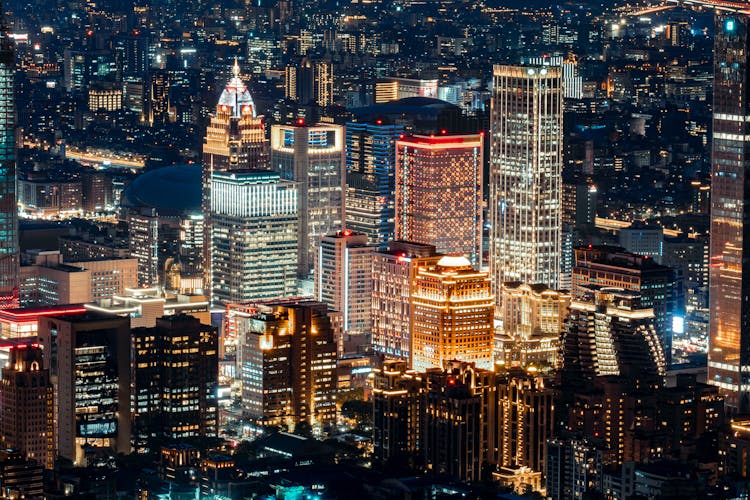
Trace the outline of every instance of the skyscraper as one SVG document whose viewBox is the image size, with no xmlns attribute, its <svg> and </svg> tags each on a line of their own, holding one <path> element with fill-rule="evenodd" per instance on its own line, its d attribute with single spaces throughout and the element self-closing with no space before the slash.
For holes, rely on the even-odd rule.
<svg viewBox="0 0 750 500">
<path fill-rule="evenodd" d="M 493 369 L 493 320 L 495 300 L 491 293 L 489 275 L 485 272 L 476 271 L 466 257 L 444 256 L 433 266 L 419 269 L 415 277 L 411 301 L 412 368 L 418 371 L 443 367 L 444 362 L 457 360 L 474 363 L 476 367 L 489 370 Z"/>
<path fill-rule="evenodd" d="M 218 383 L 218 333 L 216 328 L 201 324 L 197 318 L 185 315 L 158 317 L 155 327 L 134 329 L 131 336 L 132 356 L 132 403 L 133 421 L 132 438 L 134 450 L 145 451 L 151 438 L 173 440 L 201 436 L 216 436 L 218 427 L 217 387 Z"/>
<path fill-rule="evenodd" d="M 19 267 L 20 263 L 18 233 L 16 160 L 15 89 L 15 56 L 5 20 L 0 18 L 0 308 L 12 308 L 18 306 L 19 281 Z"/>
<path fill-rule="evenodd" d="M 388 242 L 394 239 L 395 223 L 395 144 L 404 130 L 402 125 L 386 124 L 381 118 L 371 122 L 346 122 L 346 228 L 368 235 L 369 244 L 377 244 L 380 249 L 385 250 Z"/>
<path fill-rule="evenodd" d="M 435 245 L 438 252 L 464 254 L 476 268 L 481 266 L 482 214 L 482 134 L 451 136 L 409 136 L 398 140 L 396 144 L 396 239 Z"/>
<path fill-rule="evenodd" d="M 296 294 L 297 245 L 297 188 L 294 182 L 281 180 L 278 173 L 260 170 L 239 171 L 214 173 L 212 184 L 211 213 L 212 269 L 211 296 L 214 304 L 265 300 Z"/>
<path fill-rule="evenodd" d="M 369 335 L 371 331 L 372 277 L 372 255 L 375 248 L 367 245 L 367 236 L 347 229 L 324 237 L 318 250 L 318 259 L 315 269 L 315 299 L 327 305 L 330 309 L 338 311 L 342 314 L 342 329 L 345 334 L 354 335 Z"/>
<path fill-rule="evenodd" d="M 281 300 L 259 305 L 256 312 L 241 320 L 239 367 L 242 384 L 242 402 L 243 412 L 260 426 L 283 425 L 292 428 L 302 422 L 312 425 L 334 423 L 336 415 L 336 349 L 330 317 L 324 304 L 311 301 L 285 301 Z"/>
<path fill-rule="evenodd" d="M 298 235 L 299 246 L 298 265 L 298 274 L 300 278 L 308 278 L 313 267 L 317 248 L 323 235 L 334 233 L 340 229 L 344 218 L 343 187 L 345 162 L 344 131 L 342 126 L 327 124 L 307 125 L 303 119 L 299 119 L 294 126 L 274 125 L 271 131 L 271 161 L 273 170 L 280 173 L 282 178 L 298 182 L 298 212 L 299 216 Z"/>
<path fill-rule="evenodd" d="M 750 174 L 750 142 L 745 139 L 750 118 L 750 80 L 748 76 L 750 40 L 750 17 L 747 13 L 729 12 L 716 15 L 714 33 L 714 83 L 711 194 L 709 289 L 710 332 L 708 356 L 708 382 L 718 386 L 726 398 L 727 406 L 742 413 L 750 409 L 750 304 L 746 299 L 750 294 L 749 265 L 746 233 L 750 216 L 748 181 Z"/>
<path fill-rule="evenodd" d="M 494 293 L 500 300 L 500 288 L 503 282 L 512 281 L 544 284 L 554 289 L 559 288 L 559 274 L 561 267 L 561 202 L 562 130 L 562 73 L 560 68 L 541 66 L 509 66 L 495 65 L 494 70 L 494 93 L 492 101 L 492 136 L 489 186 L 490 254 L 490 271 L 493 277 Z"/>
<path fill-rule="evenodd" d="M 286 66 L 286 83 L 285 94 L 287 98 L 297 101 L 301 105 L 314 104 L 323 107 L 333 105 L 333 67 L 330 62 L 322 60 L 314 60 L 304 57 L 294 62 L 292 62 Z"/>
<path fill-rule="evenodd" d="M 2 381 L 0 385 L 0 402 L 2 406 L 0 417 L 0 435 L 3 447 L 19 450 L 25 457 L 36 461 L 45 468 L 51 469 L 54 461 L 53 408 L 53 388 L 50 379 L 50 370 L 43 365 L 42 350 L 37 344 L 20 344 L 10 349 L 9 364 L 2 368 Z"/>
<path fill-rule="evenodd" d="M 128 318 L 107 316 L 88 312 L 78 315 L 43 317 L 39 320 L 39 338 L 45 352 L 51 353 L 43 365 L 51 371 L 55 397 L 55 415 L 58 455 L 82 464 L 84 457 L 83 446 L 88 445 L 112 449 L 117 452 L 130 453 L 131 412 L 130 408 L 130 330 Z"/>
<path fill-rule="evenodd" d="M 211 253 L 211 186 L 214 173 L 246 169 L 268 169 L 268 144 L 265 137 L 265 127 L 263 117 L 258 115 L 254 102 L 244 82 L 239 77 L 240 69 L 236 61 L 232 69 L 233 75 L 221 94 L 214 114 L 207 129 L 203 147 L 202 182 L 202 208 L 204 216 L 204 270 L 206 274 L 206 287 L 210 287 Z"/>
</svg>

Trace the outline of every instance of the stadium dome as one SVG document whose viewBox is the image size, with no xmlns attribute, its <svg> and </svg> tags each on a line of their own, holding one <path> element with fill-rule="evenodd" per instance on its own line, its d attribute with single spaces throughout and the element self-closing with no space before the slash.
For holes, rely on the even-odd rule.
<svg viewBox="0 0 750 500">
<path fill-rule="evenodd" d="M 154 208 L 161 214 L 168 212 L 183 212 L 188 213 L 201 211 L 201 198 L 202 188 L 201 165 L 197 164 L 177 165 L 164 167 L 143 173 L 134 179 L 124 190 L 120 202 L 121 207 L 131 209 Z"/>
</svg>

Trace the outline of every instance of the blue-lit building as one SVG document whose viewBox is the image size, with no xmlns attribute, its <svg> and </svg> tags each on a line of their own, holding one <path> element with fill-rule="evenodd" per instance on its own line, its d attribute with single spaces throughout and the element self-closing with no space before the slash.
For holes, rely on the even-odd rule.
<svg viewBox="0 0 750 500">
<path fill-rule="evenodd" d="M 0 308 L 18 307 L 19 277 L 19 254 L 16 176 L 15 103 L 14 79 L 15 75 L 15 56 L 11 41 L 8 36 L 4 20 L 0 20 Z"/>
<path fill-rule="evenodd" d="M 380 249 L 385 249 L 388 242 L 394 239 L 395 226 L 395 143 L 404 132 L 404 128 L 399 125 L 385 123 L 381 118 L 371 122 L 347 122 L 346 128 L 346 228 L 368 235 L 369 244 L 377 244 Z"/>
</svg>

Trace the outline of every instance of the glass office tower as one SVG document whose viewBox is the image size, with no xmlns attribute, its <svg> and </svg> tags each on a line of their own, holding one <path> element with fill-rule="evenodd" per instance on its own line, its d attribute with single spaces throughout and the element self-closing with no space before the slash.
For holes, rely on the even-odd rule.
<svg viewBox="0 0 750 500">
<path fill-rule="evenodd" d="M 9 38 L 4 20 L 0 20 L 0 27 L 0 308 L 10 308 L 18 306 L 19 276 L 19 255 L 16 177 L 15 100 L 14 90 L 15 58 L 12 42 Z"/>
<path fill-rule="evenodd" d="M 750 320 L 750 284 L 749 278 L 750 237 L 747 233 L 750 228 L 750 170 L 750 94 L 748 72 L 750 17 L 747 12 L 728 12 L 715 15 L 713 136 L 712 145 L 710 251 L 709 286 L 710 332 L 708 362 L 708 379 L 711 384 L 718 386 L 725 397 L 727 406 L 735 411 L 744 412 L 750 409 Z"/>
</svg>

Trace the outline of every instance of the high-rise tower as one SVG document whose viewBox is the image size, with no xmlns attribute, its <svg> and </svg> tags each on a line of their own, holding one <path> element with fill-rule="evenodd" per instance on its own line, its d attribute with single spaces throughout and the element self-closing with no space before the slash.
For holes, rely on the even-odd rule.
<svg viewBox="0 0 750 500">
<path fill-rule="evenodd" d="M 202 186 L 202 207 L 205 219 L 204 226 L 204 265 L 206 284 L 206 288 L 210 287 L 211 279 L 211 186 L 214 173 L 250 169 L 268 169 L 269 153 L 263 116 L 258 116 L 254 102 L 244 82 L 239 77 L 240 69 L 236 59 L 233 68 L 233 75 L 220 96 L 215 113 L 211 118 L 206 134 L 203 147 Z"/>
<path fill-rule="evenodd" d="M 15 75 L 15 56 L 11 41 L 8 35 L 5 20 L 0 18 L 0 308 L 18 307 L 19 283 L 19 257 L 16 174 L 15 91 L 14 83 Z"/>
<path fill-rule="evenodd" d="M 345 159 L 344 128 L 339 125 L 327 124 L 307 125 L 301 117 L 293 126 L 275 125 L 271 127 L 271 162 L 273 170 L 280 173 L 282 178 L 298 182 L 298 211 L 299 215 L 298 236 L 299 245 L 298 274 L 300 278 L 308 278 L 313 267 L 317 249 L 323 236 L 334 233 L 340 229 L 344 220 L 343 186 L 345 182 Z"/>
<path fill-rule="evenodd" d="M 394 240 L 395 222 L 395 144 L 404 131 L 403 125 L 385 123 L 381 118 L 371 122 L 346 122 L 346 225 L 349 229 L 367 234 L 370 244 L 377 244 L 381 250 L 385 250 L 389 241 Z"/>
<path fill-rule="evenodd" d="M 750 13 L 746 11 L 717 14 L 715 18 L 713 130 L 712 146 L 709 290 L 710 330 L 708 361 L 708 382 L 719 387 L 726 398 L 726 405 L 736 411 L 744 412 L 750 409 L 750 303 L 746 300 L 750 293 L 750 238 L 747 233 L 750 226 L 750 186 L 750 142 L 746 138 L 750 130 L 750 86 L 748 52 L 750 48 Z"/>
<path fill-rule="evenodd" d="M 438 137 L 414 135 L 399 139 L 396 143 L 396 193 L 395 226 L 396 239 L 435 245 L 438 252 L 465 255 L 475 267 L 481 267 L 482 213 L 482 134 L 439 136 Z"/>
<path fill-rule="evenodd" d="M 520 281 L 534 284 L 539 283 L 558 289 L 561 254 L 561 222 L 562 108 L 562 73 L 560 68 L 543 66 L 498 66 L 494 66 L 494 93 L 492 101 L 492 132 L 489 207 L 488 212 L 491 225 L 490 246 L 490 270 L 493 277 L 494 295 L 499 298 L 502 283 L 508 281 Z"/>
</svg>

